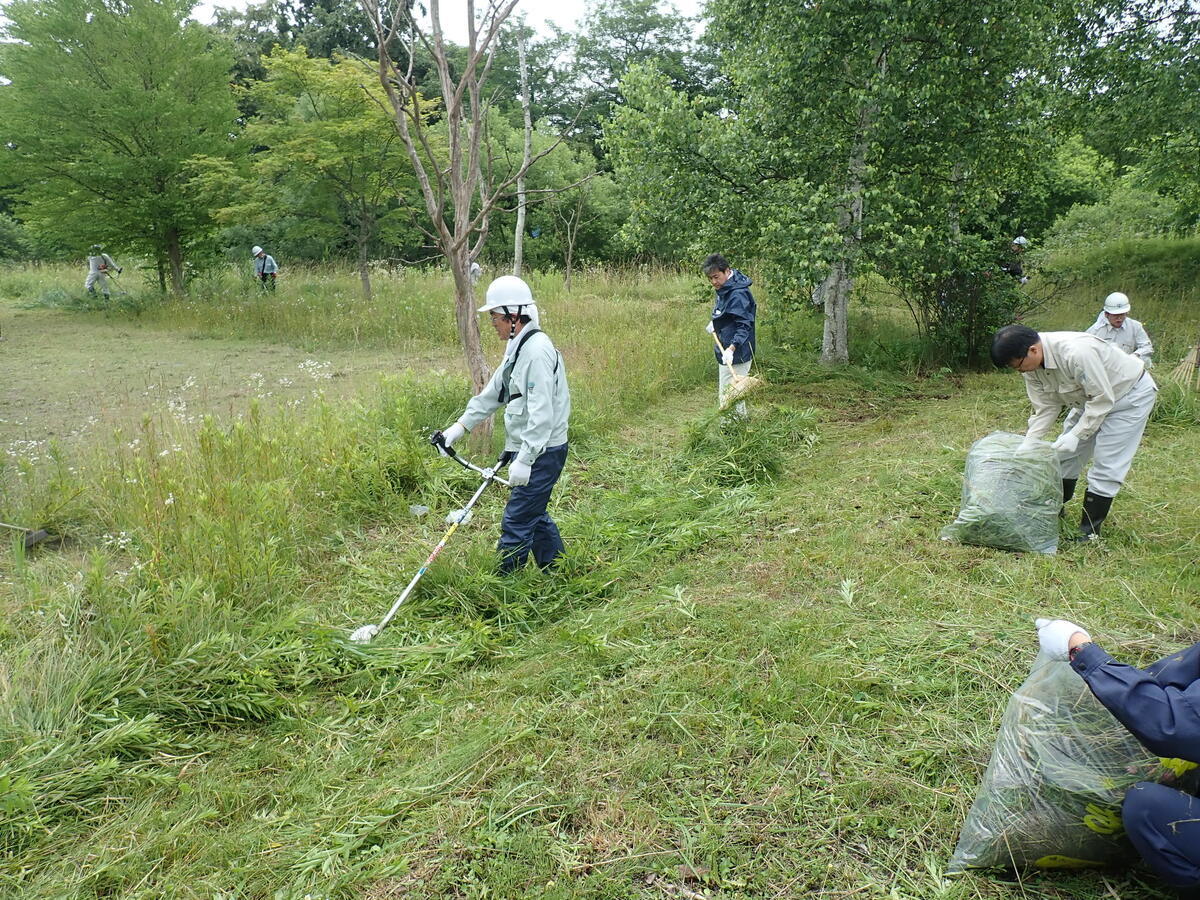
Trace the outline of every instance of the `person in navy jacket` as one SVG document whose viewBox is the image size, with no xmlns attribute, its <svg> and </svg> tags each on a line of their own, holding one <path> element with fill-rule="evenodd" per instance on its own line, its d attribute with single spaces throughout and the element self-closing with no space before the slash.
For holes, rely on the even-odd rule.
<svg viewBox="0 0 1200 900">
<path fill-rule="evenodd" d="M 718 403 L 723 407 L 725 393 L 733 378 L 730 369 L 739 376 L 747 376 L 755 351 L 755 329 L 756 303 L 749 289 L 753 281 L 743 273 L 731 268 L 723 255 L 715 253 L 708 256 L 702 264 L 702 272 L 716 291 L 715 303 L 706 330 L 719 339 L 723 352 L 713 345 L 719 368 Z M 735 404 L 734 413 L 743 417 L 747 414 L 745 402 Z"/>
<path fill-rule="evenodd" d="M 1068 620 L 1037 620 L 1041 650 L 1069 662 L 1098 699 L 1152 754 L 1200 764 L 1200 643 L 1165 658 L 1142 670 L 1116 661 L 1093 641 L 1087 632 Z M 1121 814 L 1127 835 L 1147 865 L 1165 882 L 1187 897 L 1200 897 L 1200 798 L 1160 784 L 1140 782 L 1127 790 Z"/>
</svg>

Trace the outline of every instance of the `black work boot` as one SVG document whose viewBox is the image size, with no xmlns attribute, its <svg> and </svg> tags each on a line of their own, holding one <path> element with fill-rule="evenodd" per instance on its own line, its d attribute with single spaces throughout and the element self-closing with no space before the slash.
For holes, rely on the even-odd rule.
<svg viewBox="0 0 1200 900">
<path fill-rule="evenodd" d="M 1107 516 L 1113 501 L 1113 497 L 1106 497 L 1087 491 L 1085 495 L 1082 516 L 1080 526 L 1080 541 L 1087 541 L 1099 538 L 1101 525 Z"/>
<path fill-rule="evenodd" d="M 1073 498 L 1079 478 L 1062 478 L 1062 493 L 1063 499 L 1059 514 L 1060 518 L 1065 516 L 1065 506 Z"/>
</svg>

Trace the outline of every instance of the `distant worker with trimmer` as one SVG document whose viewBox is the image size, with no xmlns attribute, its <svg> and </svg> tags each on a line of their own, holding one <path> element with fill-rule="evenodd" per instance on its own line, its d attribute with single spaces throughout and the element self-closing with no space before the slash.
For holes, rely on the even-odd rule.
<svg viewBox="0 0 1200 900">
<path fill-rule="evenodd" d="M 264 291 L 274 291 L 278 268 L 275 260 L 263 250 L 262 246 L 253 246 L 252 255 L 254 259 L 255 273 Z"/>
<path fill-rule="evenodd" d="M 718 365 L 718 405 L 724 409 L 726 395 L 735 377 L 743 378 L 748 375 L 755 352 L 756 344 L 755 330 L 756 304 L 750 289 L 752 280 L 739 270 L 732 269 L 723 255 L 716 253 L 707 256 L 702 265 L 702 272 L 716 292 L 715 302 L 706 330 L 716 338 L 714 352 Z M 743 417 L 747 415 L 746 403 L 740 402 L 734 406 L 734 414 Z"/>
<path fill-rule="evenodd" d="M 504 405 L 505 457 L 509 467 L 508 480 L 512 490 L 504 512 L 498 548 L 500 573 L 508 574 L 525 565 L 531 552 L 541 569 L 550 569 L 565 547 L 555 523 L 546 510 L 551 493 L 563 470 L 567 456 L 570 398 L 563 358 L 549 337 L 538 326 L 538 311 L 528 284 L 517 276 L 505 275 L 493 281 L 487 289 L 485 304 L 478 310 L 489 314 L 492 327 L 500 339 L 507 342 L 504 357 L 485 387 L 469 403 L 460 418 L 434 439 L 448 448 Z"/>
<path fill-rule="evenodd" d="M 96 291 L 96 285 L 99 284 L 100 291 L 105 298 L 110 298 L 110 293 L 108 283 L 108 276 L 114 271 L 119 274 L 123 271 L 101 245 L 95 244 L 90 247 L 90 252 L 87 258 L 88 270 L 84 286 L 87 293 L 95 295 Z"/>
</svg>

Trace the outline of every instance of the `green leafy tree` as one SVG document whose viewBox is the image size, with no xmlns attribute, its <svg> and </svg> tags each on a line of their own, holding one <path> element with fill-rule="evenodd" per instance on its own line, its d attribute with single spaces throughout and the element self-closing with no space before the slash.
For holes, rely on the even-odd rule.
<svg viewBox="0 0 1200 900">
<path fill-rule="evenodd" d="M 1192 0 L 1117 0 L 1099 5 L 1081 24 L 1076 42 L 1086 50 L 1076 64 L 1070 87 L 1074 90 L 1076 120 L 1090 143 L 1115 162 L 1122 172 L 1137 168 L 1144 186 L 1175 197 L 1195 218 L 1200 218 L 1200 7 Z"/>
<path fill-rule="evenodd" d="M 7 43 L 0 44 L 0 72 L 12 82 L 0 90 L 0 116 L 5 134 L 4 170 L 19 187 L 20 215 L 38 237 L 64 248 L 84 248 L 99 240 L 114 249 L 146 254 L 156 261 L 161 286 L 183 293 L 189 260 L 211 248 L 213 199 L 196 187 L 194 165 L 199 158 L 228 156 L 232 151 L 236 112 L 229 88 L 230 53 L 208 28 L 188 20 L 191 0 L 16 0 L 5 7 Z"/>
<path fill-rule="evenodd" d="M 258 149 L 251 155 L 249 173 L 240 177 L 231 166 L 220 166 L 209 176 L 214 186 L 226 177 L 220 192 L 232 200 L 219 214 L 226 223 L 260 224 L 283 223 L 276 233 L 299 242 L 317 242 L 356 260 L 364 296 L 371 297 L 370 260 L 380 246 L 419 242 L 422 236 L 413 223 L 416 211 L 399 199 L 417 190 L 407 152 L 396 131 L 382 89 L 372 72 L 359 62 L 335 55 L 333 61 L 309 57 L 304 48 L 289 50 L 278 47 L 264 61 L 266 80 L 254 83 L 248 92 L 260 115 L 246 127 L 246 140 Z"/>
<path fill-rule="evenodd" d="M 976 265 L 974 253 L 930 252 L 930 244 L 955 244 L 966 234 L 995 231 L 997 198 L 1017 183 L 1044 140 L 1046 77 L 1071 5 L 1050 3 L 1018 8 L 997 2 L 963 5 L 943 0 L 899 0 L 871 5 L 845 0 L 782 4 L 759 0 L 718 0 L 710 8 L 724 51 L 722 66 L 732 87 L 719 105 L 711 98 L 673 96 L 666 76 L 635 69 L 625 81 L 627 105 L 615 115 L 609 139 L 633 195 L 632 231 L 647 229 L 652 218 L 672 220 L 668 233 L 686 237 L 693 256 L 703 251 L 702 243 L 763 259 L 795 298 L 814 283 L 826 314 L 822 361 L 833 364 L 848 362 L 848 304 L 857 277 L 873 268 L 902 279 L 913 272 L 943 272 L 944 264 Z"/>
<path fill-rule="evenodd" d="M 633 66 L 651 63 L 664 75 L 672 89 L 690 94 L 700 94 L 718 77 L 715 56 L 696 40 L 699 20 L 681 16 L 673 5 L 662 0 L 595 0 L 590 5 L 572 49 L 572 62 L 564 74 L 570 86 L 566 104 L 547 110 L 556 125 L 590 148 L 598 159 L 603 159 L 602 134 L 604 124 L 613 109 L 625 103 L 620 82 Z"/>
</svg>

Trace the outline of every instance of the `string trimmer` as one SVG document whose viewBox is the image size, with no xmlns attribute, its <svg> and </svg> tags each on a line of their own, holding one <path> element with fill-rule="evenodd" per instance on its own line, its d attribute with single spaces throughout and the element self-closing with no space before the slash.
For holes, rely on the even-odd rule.
<svg viewBox="0 0 1200 900">
<path fill-rule="evenodd" d="M 24 548 L 27 550 L 46 540 L 49 536 L 48 532 L 42 529 L 36 530 L 0 522 L 0 528 L 8 529 L 14 531 L 24 534 Z"/>
<path fill-rule="evenodd" d="M 368 643 L 387 626 L 460 525 L 465 524 L 470 518 L 472 509 L 490 483 L 495 482 L 508 486 L 508 482 L 497 475 L 497 471 L 510 462 L 513 454 L 504 452 L 493 467 L 482 468 L 459 456 L 451 446 L 446 445 L 442 434 L 439 430 L 431 436 L 430 441 L 444 455 L 457 462 L 465 468 L 478 473 L 482 478 L 481 483 L 465 506 L 448 514 L 446 520 L 450 526 L 405 588 L 379 623 L 363 625 L 355 629 L 350 636 L 351 640 L 358 643 Z"/>
</svg>

